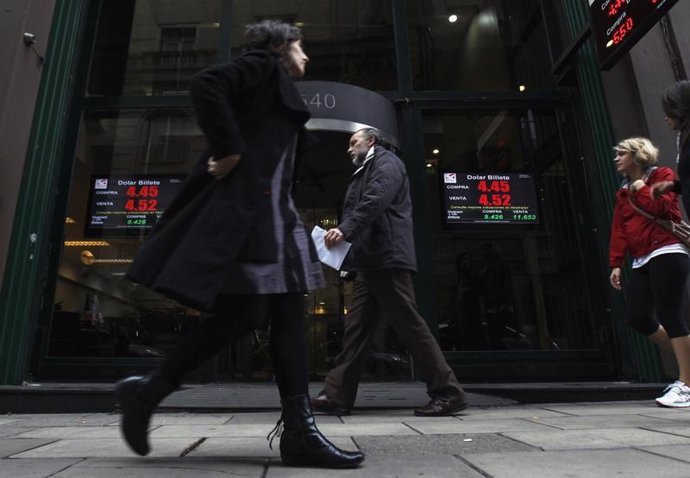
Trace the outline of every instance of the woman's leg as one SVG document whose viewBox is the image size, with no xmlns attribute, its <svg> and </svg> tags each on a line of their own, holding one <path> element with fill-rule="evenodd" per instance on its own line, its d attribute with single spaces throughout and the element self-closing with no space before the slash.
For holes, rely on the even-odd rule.
<svg viewBox="0 0 690 478">
<path fill-rule="evenodd" d="M 647 336 L 651 341 L 660 347 L 663 351 L 674 353 L 671 341 L 668 336 L 668 335 L 663 326 L 659 325 L 657 331 Z"/>
<path fill-rule="evenodd" d="M 151 417 L 155 408 L 164 398 L 178 387 L 182 377 L 196 368 L 218 352 L 233 339 L 242 336 L 252 329 L 252 317 L 261 310 L 262 302 L 255 296 L 222 296 L 215 312 L 203 314 L 201 322 L 180 340 L 176 347 L 167 355 L 162 365 L 147 377 L 136 376 L 126 378 L 118 382 L 115 387 L 115 395 L 120 406 L 122 415 L 120 427 L 125 440 L 132 450 L 141 455 L 149 454 L 148 430 Z"/>
<path fill-rule="evenodd" d="M 650 262 L 650 274 L 655 306 L 658 318 L 667 334 L 679 368 L 679 380 L 685 383 L 690 383 L 690 331 L 688 327 L 684 309 L 685 287 L 690 267 L 690 259 L 684 254 L 666 254 L 653 258 Z"/>
<path fill-rule="evenodd" d="M 273 295 L 269 310 L 271 323 L 269 342 L 269 348 L 275 376 L 281 399 L 289 396 L 308 395 L 308 362 L 307 347 L 304 324 L 304 295 L 300 293 Z"/>
<path fill-rule="evenodd" d="M 324 437 L 317 428 L 308 398 L 308 364 L 307 349 L 304 326 L 304 294 L 298 293 L 271 295 L 270 311 L 271 315 L 271 328 L 269 344 L 275 375 L 281 398 L 282 410 L 281 418 L 284 423 L 284 429 L 280 437 L 280 448 L 281 458 L 284 464 L 294 466 L 316 466 L 330 468 L 352 468 L 358 466 L 364 459 L 362 452 L 350 452 L 339 449 Z"/>
</svg>

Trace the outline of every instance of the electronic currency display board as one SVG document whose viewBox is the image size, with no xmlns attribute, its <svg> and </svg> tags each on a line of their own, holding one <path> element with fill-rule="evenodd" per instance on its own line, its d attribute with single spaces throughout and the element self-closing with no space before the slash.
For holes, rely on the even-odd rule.
<svg viewBox="0 0 690 478">
<path fill-rule="evenodd" d="M 678 0 L 589 0 L 591 23 L 591 29 L 596 46 L 600 65 L 602 69 L 609 69 L 675 4 Z"/>
<path fill-rule="evenodd" d="M 148 232 L 158 220 L 180 190 L 184 181 L 184 175 L 137 175 L 135 176 L 92 176 L 90 184 L 89 202 L 84 233 L 85 237 L 123 237 L 137 235 Z"/>
<path fill-rule="evenodd" d="M 501 224 L 539 224 L 538 201 L 533 174 L 525 173 L 474 173 L 446 171 L 442 173 L 442 194 L 444 202 L 445 225 L 470 223 Z"/>
</svg>

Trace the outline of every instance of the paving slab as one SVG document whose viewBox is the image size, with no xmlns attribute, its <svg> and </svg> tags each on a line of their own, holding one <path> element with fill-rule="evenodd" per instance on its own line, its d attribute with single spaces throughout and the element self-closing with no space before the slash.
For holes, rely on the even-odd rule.
<svg viewBox="0 0 690 478">
<path fill-rule="evenodd" d="M 152 416 L 151 425 L 153 427 L 157 427 L 165 425 L 186 425 L 190 424 L 203 425 L 221 425 L 226 424 L 233 419 L 233 414 L 208 414 L 202 413 L 198 414 L 188 413 L 157 413 Z M 119 426 L 119 418 L 115 425 Z"/>
<path fill-rule="evenodd" d="M 6 439 L 0 439 L 0 457 L 5 458 L 27 450 L 28 450 L 42 446 L 52 442 L 54 440 L 44 439 Z"/>
<path fill-rule="evenodd" d="M 76 459 L 70 459 L 61 458 L 57 459 L 23 460 L 3 460 L 0 464 L 0 478 L 43 478 L 54 477 L 56 473 L 68 468 L 82 460 Z"/>
<path fill-rule="evenodd" d="M 625 477 L 656 478 L 685 477 L 690 476 L 690 469 L 687 464 L 651 454 L 641 450 L 620 449 L 616 450 L 567 451 L 553 452 L 523 453 L 502 453 L 471 455 L 464 455 L 463 458 L 492 478 L 596 478 L 620 476 Z"/>
<path fill-rule="evenodd" d="M 33 458 L 57 458 L 61 457 L 76 458 L 117 457 L 129 458 L 135 455 L 121 439 L 64 439 L 20 453 L 10 456 L 14 459 Z M 201 437 L 194 438 L 162 438 L 151 442 L 151 457 L 178 457 L 187 449 L 199 441 Z"/>
<path fill-rule="evenodd" d="M 276 425 L 264 424 L 234 424 L 230 423 L 222 425 L 166 425 L 153 430 L 150 434 L 152 441 L 165 437 L 169 438 L 180 437 L 225 437 L 229 438 L 234 437 L 266 437 Z"/>
<path fill-rule="evenodd" d="M 670 445 L 668 446 L 644 447 L 643 446 L 642 450 L 655 454 L 663 456 L 690 463 L 690 445 Z"/>
<path fill-rule="evenodd" d="M 22 427 L 22 428 L 2 426 L 0 429 L 0 438 L 7 437 L 12 437 L 24 433 L 34 430 L 31 428 L 26 428 Z"/>
<path fill-rule="evenodd" d="M 383 456 L 369 456 L 359 468 L 347 470 L 330 470 L 286 467 L 272 460 L 265 478 L 322 478 L 326 475 L 330 478 L 342 477 L 411 478 L 427 477 L 442 478 L 482 478 L 486 476 L 474 470 L 471 466 L 454 457 L 440 454 L 436 455 L 428 454 L 390 454 Z"/>
<path fill-rule="evenodd" d="M 260 459 L 223 459 L 157 458 L 146 457 L 127 460 L 99 459 L 89 459 L 56 474 L 50 478 L 120 478 L 124 477 L 131 478 L 225 478 L 229 476 L 262 477 L 267 465 L 266 460 Z"/>
<path fill-rule="evenodd" d="M 609 415 L 554 417 L 548 417 L 532 418 L 529 420 L 553 427 L 563 429 L 581 429 L 600 428 L 604 426 L 607 428 L 644 428 L 649 429 L 657 426 L 661 427 L 674 424 L 674 421 L 666 418 L 656 418 L 639 415 L 625 415 L 616 414 Z"/>
<path fill-rule="evenodd" d="M 483 408 L 470 408 L 463 411 L 461 415 L 455 415 L 463 420 L 476 420 L 499 419 L 519 418 L 532 419 L 552 417 L 561 417 L 570 415 L 557 411 L 540 408 L 517 406 L 515 407 Z"/>
<path fill-rule="evenodd" d="M 89 427 L 103 425 L 117 424 L 119 421 L 119 415 L 115 414 L 89 414 L 85 415 L 75 414 L 52 414 L 50 415 L 29 415 L 25 416 L 19 415 L 13 415 L 13 426 L 28 427 L 58 427 L 62 426 L 75 427 Z"/>
<path fill-rule="evenodd" d="M 690 427 L 686 424 L 680 424 L 670 421 L 666 424 L 656 424 L 645 428 L 650 430 L 669 434 L 678 435 L 684 437 L 690 437 Z"/>
<path fill-rule="evenodd" d="M 657 412 L 661 409 L 652 401 L 637 401 L 633 402 L 609 402 L 603 403 L 599 402 L 587 404 L 554 404 L 541 406 L 544 409 L 559 412 L 564 414 L 585 416 L 621 414 L 642 414 L 647 412 L 652 413 Z"/>
<path fill-rule="evenodd" d="M 462 433 L 494 433 L 508 431 L 518 431 L 529 430 L 536 431 L 553 429 L 551 427 L 523 419 L 486 420 L 458 421 L 452 423 L 427 419 L 426 421 L 410 423 L 409 426 L 421 434 L 439 434 Z"/>
<path fill-rule="evenodd" d="M 80 439 L 97 439 L 120 438 L 120 433 L 118 427 L 108 426 L 78 427 L 68 427 L 57 426 L 50 427 L 31 429 L 22 433 L 17 434 L 15 438 L 50 438 L 61 439 L 65 438 Z"/>
<path fill-rule="evenodd" d="M 534 432 L 530 431 L 502 433 L 503 435 L 544 450 L 563 450 L 634 447 L 641 446 L 674 445 L 683 445 L 690 444 L 690 438 L 669 434 L 633 428 L 616 428 L 614 429 L 562 430 L 550 430 Z"/>
<path fill-rule="evenodd" d="M 455 417 L 424 417 L 410 416 L 390 415 L 380 412 L 376 414 L 358 415 L 345 416 L 341 417 L 341 422 L 348 424 L 399 423 L 403 423 L 412 424 L 420 422 L 428 422 L 431 420 L 437 423 L 459 424 L 459 418 Z M 318 420 L 322 416 L 317 416 Z"/>
<path fill-rule="evenodd" d="M 367 456 L 385 455 L 392 454 L 400 455 L 413 454 L 429 454 L 462 455 L 469 453 L 483 453 L 512 451 L 529 452 L 539 452 L 539 449 L 497 434 L 466 434 L 438 435 L 382 437 L 365 436 L 355 438 L 356 443 Z"/>
<path fill-rule="evenodd" d="M 269 443 L 266 438 L 250 437 L 243 438 L 210 438 L 205 440 L 190 452 L 187 456 L 195 458 L 204 457 L 222 457 L 231 458 L 252 457 L 275 458 L 280 459 L 279 444 L 279 437 L 273 441 L 273 448 L 269 448 Z M 342 449 L 353 451 L 357 450 L 357 447 L 350 437 L 336 437 L 329 440 Z"/>
</svg>

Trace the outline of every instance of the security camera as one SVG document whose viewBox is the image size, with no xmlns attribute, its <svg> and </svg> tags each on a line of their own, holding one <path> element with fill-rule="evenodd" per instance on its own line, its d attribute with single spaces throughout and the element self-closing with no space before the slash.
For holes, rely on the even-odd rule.
<svg viewBox="0 0 690 478">
<path fill-rule="evenodd" d="M 30 46 L 36 43 L 37 41 L 36 37 L 34 34 L 27 32 L 26 31 L 23 35 L 23 41 L 26 46 Z"/>
</svg>

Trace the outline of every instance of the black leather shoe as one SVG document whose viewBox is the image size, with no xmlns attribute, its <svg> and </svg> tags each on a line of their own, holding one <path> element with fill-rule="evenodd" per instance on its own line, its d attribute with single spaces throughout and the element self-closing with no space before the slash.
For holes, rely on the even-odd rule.
<svg viewBox="0 0 690 478">
<path fill-rule="evenodd" d="M 315 412 L 331 415 L 342 416 L 350 415 L 351 411 L 350 409 L 341 405 L 336 402 L 331 400 L 324 394 L 320 394 L 319 396 L 310 399 L 311 408 Z"/>
<path fill-rule="evenodd" d="M 450 416 L 467 408 L 468 404 L 464 398 L 453 400 L 445 400 L 435 397 L 430 400 L 426 405 L 420 408 L 416 408 L 414 411 L 414 416 L 424 416 L 428 417 L 441 416 Z"/>
</svg>

